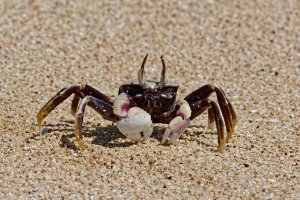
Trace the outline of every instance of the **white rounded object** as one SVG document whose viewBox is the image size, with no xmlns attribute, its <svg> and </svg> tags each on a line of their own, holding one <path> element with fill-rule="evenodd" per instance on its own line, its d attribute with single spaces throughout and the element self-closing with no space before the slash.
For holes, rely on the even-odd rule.
<svg viewBox="0 0 300 200">
<path fill-rule="evenodd" d="M 133 141 L 137 141 L 144 140 L 150 137 L 152 133 L 153 130 L 151 116 L 147 112 L 142 109 L 138 107 L 133 107 L 129 109 L 126 117 L 115 123 L 120 131 L 128 138 Z"/>
</svg>

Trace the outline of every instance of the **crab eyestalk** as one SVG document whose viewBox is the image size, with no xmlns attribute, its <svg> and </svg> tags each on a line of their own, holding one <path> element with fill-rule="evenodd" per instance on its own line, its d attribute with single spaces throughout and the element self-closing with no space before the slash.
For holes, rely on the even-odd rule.
<svg viewBox="0 0 300 200">
<path fill-rule="evenodd" d="M 159 84 L 162 89 L 165 85 L 167 80 L 165 79 L 167 79 L 166 76 L 166 68 L 163 56 L 161 54 L 161 60 L 163 68 L 161 72 L 161 75 L 160 84 Z"/>
<path fill-rule="evenodd" d="M 139 83 L 142 87 L 145 86 L 145 73 L 144 68 L 148 55 L 147 53 L 146 56 L 145 56 L 140 69 L 138 73 L 138 79 Z"/>
</svg>

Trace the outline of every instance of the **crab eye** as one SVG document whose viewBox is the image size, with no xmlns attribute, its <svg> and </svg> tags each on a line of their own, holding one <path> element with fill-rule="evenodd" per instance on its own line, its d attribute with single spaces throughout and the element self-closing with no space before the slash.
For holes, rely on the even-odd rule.
<svg viewBox="0 0 300 200">
<path fill-rule="evenodd" d="M 161 93 L 161 97 L 164 98 L 168 99 L 172 99 L 173 97 L 171 93 Z"/>
<path fill-rule="evenodd" d="M 140 97 L 144 95 L 141 94 L 137 94 L 132 97 Z"/>
</svg>

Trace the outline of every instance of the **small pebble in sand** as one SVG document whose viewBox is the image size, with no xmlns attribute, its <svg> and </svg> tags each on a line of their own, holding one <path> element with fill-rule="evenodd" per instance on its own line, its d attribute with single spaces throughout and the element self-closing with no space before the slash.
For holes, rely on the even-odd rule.
<svg viewBox="0 0 300 200">
<path fill-rule="evenodd" d="M 47 127 L 43 127 L 40 131 L 41 134 L 45 134 L 49 132 L 49 129 Z"/>
</svg>

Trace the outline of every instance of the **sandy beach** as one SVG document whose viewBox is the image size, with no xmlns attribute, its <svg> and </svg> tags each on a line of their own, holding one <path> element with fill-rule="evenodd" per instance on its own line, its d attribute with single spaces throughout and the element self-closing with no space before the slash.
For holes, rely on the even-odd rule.
<svg viewBox="0 0 300 200">
<path fill-rule="evenodd" d="M 296 0 L 278 1 L 267 0 L 249 1 L 228 0 L 188 1 L 105 1 L 86 0 L 70 1 L 0 0 L 0 199 L 300 199 L 300 29 L 300 2 Z M 216 128 L 207 130 L 207 112 L 194 119 L 190 126 L 174 144 L 167 146 L 160 144 L 166 125 L 157 124 L 150 139 L 140 143 L 134 143 L 123 136 L 112 122 L 105 120 L 92 109 L 87 108 L 84 120 L 83 139 L 86 147 L 83 151 L 76 148 L 74 133 L 74 118 L 70 112 L 72 97 L 66 100 L 49 114 L 43 124 L 45 131 L 41 134 L 35 118 L 41 107 L 62 88 L 75 84 L 89 84 L 113 99 L 117 96 L 119 86 L 137 79 L 139 67 L 146 53 L 150 54 L 145 69 L 147 79 L 159 80 L 161 71 L 160 55 L 164 55 L 167 68 L 168 81 L 179 84 L 178 99 L 182 99 L 191 92 L 206 84 L 214 84 L 223 89 L 237 112 L 238 122 L 231 140 L 225 145 L 222 154 L 216 151 L 218 143 Z M 214 93 L 210 99 L 217 99 Z"/>
</svg>

